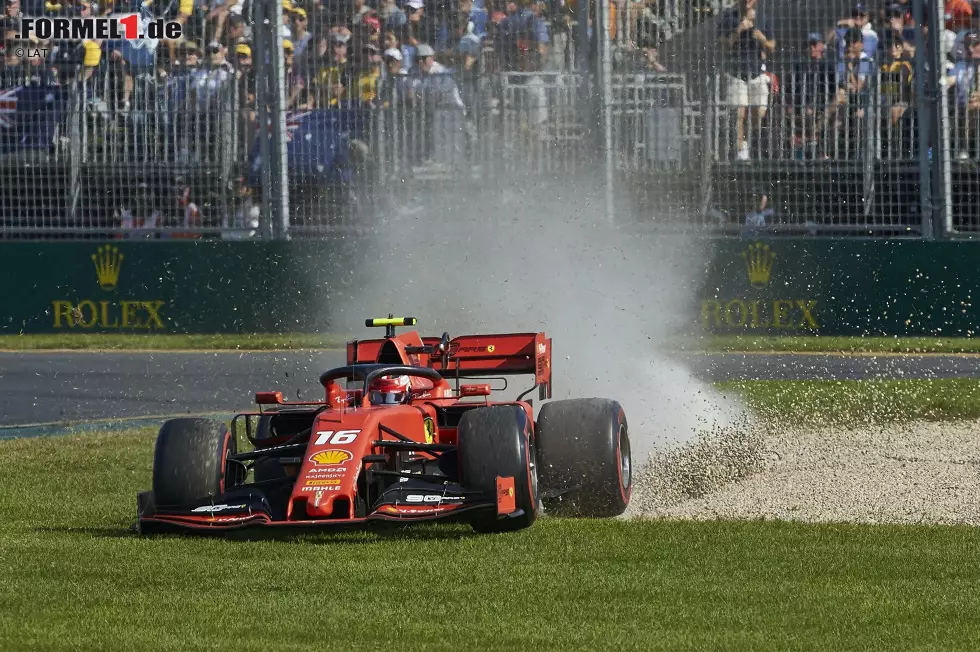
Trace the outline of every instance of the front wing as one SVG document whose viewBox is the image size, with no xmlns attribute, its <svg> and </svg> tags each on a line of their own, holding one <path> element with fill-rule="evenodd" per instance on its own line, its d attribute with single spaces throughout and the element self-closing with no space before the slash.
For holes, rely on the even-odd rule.
<svg viewBox="0 0 980 652">
<path fill-rule="evenodd" d="M 287 520 L 277 515 L 261 489 L 243 486 L 197 503 L 176 508 L 156 506 L 152 490 L 137 495 L 137 530 L 144 534 L 187 531 L 216 533 L 253 528 L 280 528 L 284 530 L 328 530 L 435 521 L 463 521 L 495 514 L 502 519 L 517 517 L 524 513 L 514 505 L 514 478 L 497 478 L 497 491 L 493 493 L 466 490 L 454 485 L 436 487 L 419 483 L 401 483 L 374 506 L 366 516 L 346 519 Z"/>
</svg>

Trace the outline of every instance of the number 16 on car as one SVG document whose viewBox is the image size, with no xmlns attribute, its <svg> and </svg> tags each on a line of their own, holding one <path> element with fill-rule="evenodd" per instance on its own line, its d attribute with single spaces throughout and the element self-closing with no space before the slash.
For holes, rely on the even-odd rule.
<svg viewBox="0 0 980 652">
<path fill-rule="evenodd" d="M 361 432 L 360 428 L 355 430 L 345 430 L 333 431 L 331 430 L 317 431 L 317 437 L 314 443 L 315 446 L 328 445 L 344 445 L 353 443 Z"/>
</svg>

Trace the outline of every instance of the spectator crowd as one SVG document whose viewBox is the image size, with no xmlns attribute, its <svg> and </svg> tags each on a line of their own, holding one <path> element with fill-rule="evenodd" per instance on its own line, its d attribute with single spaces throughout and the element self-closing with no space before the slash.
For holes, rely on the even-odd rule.
<svg viewBox="0 0 980 652">
<path fill-rule="evenodd" d="M 235 114 L 245 150 L 250 147 L 257 129 L 256 69 L 270 62 L 257 60 L 254 25 L 258 0 L 0 0 L 3 55 L 0 65 L 0 93 L 24 87 L 62 85 L 81 80 L 86 104 L 114 117 L 125 115 L 130 132 L 162 118 L 168 107 L 178 114 L 169 125 L 180 148 L 214 144 L 216 138 L 210 127 L 217 116 Z M 543 70 L 568 53 L 553 47 L 553 21 L 569 27 L 575 6 L 562 0 L 284 0 L 280 31 L 285 67 L 286 109 L 298 113 L 329 109 L 390 107 L 396 98 L 444 103 L 471 116 L 479 100 L 477 79 L 486 72 Z M 99 16 L 135 12 L 147 19 L 160 17 L 181 22 L 183 29 L 178 41 L 19 41 L 20 17 Z M 419 137 L 422 159 L 430 153 L 432 133 Z M 106 142 L 105 160 L 114 160 L 114 145 Z M 181 209 L 191 224 L 201 211 Z M 139 146 L 138 132 L 128 146 Z M 173 194 L 185 197 L 182 187 Z"/>
<path fill-rule="evenodd" d="M 463 78 L 480 70 L 538 70 L 545 66 L 550 55 L 551 33 L 547 16 L 553 0 L 371 0 L 284 0 L 281 32 L 286 61 L 286 77 L 290 107 L 300 109 L 325 108 L 349 101 L 383 103 L 381 88 L 395 76 L 428 71 L 455 71 Z M 121 106 L 130 102 L 138 75 L 196 75 L 200 86 L 216 86 L 233 77 L 248 91 L 254 90 L 253 25 L 256 0 L 1 0 L 4 4 L 2 23 L 5 55 L 0 72 L 3 87 L 63 82 L 83 66 L 89 78 L 118 77 Z M 134 12 L 181 22 L 184 36 L 173 42 L 86 41 L 81 43 L 18 42 L 20 16 L 92 16 Z M 569 13 L 570 7 L 559 2 L 556 7 Z M 28 56 L 15 56 L 22 49 Z"/>
<path fill-rule="evenodd" d="M 790 26 L 774 24 L 766 9 L 773 1 L 737 0 L 721 12 L 719 0 L 612 0 L 610 29 L 619 68 L 652 73 L 685 72 L 679 62 L 664 63 L 659 50 L 678 28 L 664 17 L 681 7 L 691 25 L 713 14 L 722 67 L 722 98 L 731 111 L 731 157 L 740 161 L 779 157 L 787 147 L 798 158 L 854 157 L 871 143 L 869 119 L 875 117 L 874 129 L 886 135 L 880 144 L 898 158 L 910 158 L 918 147 L 916 69 L 919 39 L 939 38 L 947 60 L 942 79 L 955 114 L 955 157 L 975 160 L 980 153 L 980 0 L 946 0 L 944 25 L 914 24 L 911 0 L 856 3 L 845 16 L 812 26 L 802 43 L 787 43 L 782 32 Z M 285 68 L 286 109 L 298 113 L 330 109 L 391 107 L 400 98 L 458 109 L 469 121 L 485 104 L 479 80 L 501 72 L 562 72 L 574 66 L 573 36 L 579 0 L 283 0 L 281 35 Z M 21 87 L 65 85 L 80 80 L 88 101 L 113 114 L 132 115 L 145 122 L 164 104 L 190 107 L 208 120 L 223 113 L 235 113 L 246 148 L 257 131 L 256 69 L 269 65 L 256 50 L 254 24 L 257 0 L 0 0 L 3 54 L 0 63 L 0 93 Z M 19 42 L 20 17 L 108 15 L 134 12 L 181 22 L 183 37 L 172 41 Z M 183 176 L 166 184 L 177 224 L 192 227 L 205 218 Z M 116 210 L 129 229 L 167 219 L 134 216 L 132 206 Z M 432 153 L 431 123 L 419 135 L 421 161 Z M 175 130 L 186 140 L 201 139 L 199 132 L 178 121 Z M 250 195 L 243 177 L 233 194 Z M 141 185 L 140 202 L 154 203 Z M 813 17 L 821 16 L 820 3 L 814 2 Z"/>
<path fill-rule="evenodd" d="M 758 157 L 777 156 L 772 148 L 790 145 L 796 158 L 852 158 L 879 141 L 886 156 L 911 159 L 918 149 L 916 71 L 918 59 L 928 54 L 917 50 L 917 44 L 937 38 L 943 53 L 942 86 L 949 94 L 955 126 L 953 137 L 955 155 L 959 160 L 976 159 L 980 153 L 977 128 L 980 115 L 980 87 L 977 72 L 980 65 L 980 0 L 946 0 L 944 22 L 936 28 L 928 23 L 928 1 L 923 24 L 917 25 L 913 17 L 912 0 L 890 0 L 876 4 L 857 2 L 848 14 L 825 26 L 813 25 L 803 44 L 785 43 L 759 0 L 738 0 L 718 18 L 717 36 L 723 56 L 725 103 L 733 109 L 732 147 L 736 160 L 746 161 Z"/>
</svg>

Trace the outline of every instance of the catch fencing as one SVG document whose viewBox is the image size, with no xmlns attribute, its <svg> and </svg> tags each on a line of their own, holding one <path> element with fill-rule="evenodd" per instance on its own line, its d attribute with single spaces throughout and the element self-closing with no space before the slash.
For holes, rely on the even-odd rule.
<svg viewBox="0 0 980 652">
<path fill-rule="evenodd" d="M 878 49 L 853 60 L 834 55 L 816 62 L 797 46 L 766 65 L 764 102 L 748 109 L 712 51 L 721 15 L 732 3 L 719 0 L 668 0 L 635 7 L 633 3 L 586 3 L 596 27 L 588 47 L 581 48 L 581 14 L 549 14 L 550 46 L 540 64 L 503 65 L 500 44 L 485 36 L 479 63 L 472 72 L 371 73 L 376 90 L 368 101 L 318 101 L 295 107 L 286 98 L 298 76 L 286 68 L 282 85 L 271 74 L 277 58 L 246 75 L 228 66 L 130 72 L 110 65 L 96 74 L 83 66 L 59 85 L 28 84 L 0 89 L 0 238 L 198 238 L 253 239 L 363 231 L 383 224 L 413 196 L 450 190 L 484 196 L 518 185 L 529 193 L 542 183 L 595 184 L 598 211 L 613 223 L 704 232 L 960 238 L 980 231 L 980 215 L 975 207 L 980 185 L 980 111 L 962 83 L 964 66 L 930 66 L 931 61 L 896 59 Z M 286 129 L 282 149 L 268 139 L 278 121 Z M 935 51 L 914 27 L 922 59 Z M 289 186 L 281 189 L 270 167 L 285 168 Z M 303 77 L 304 88 L 316 85 L 316 70 Z M 812 2 L 811 17 L 824 18 Z"/>
</svg>

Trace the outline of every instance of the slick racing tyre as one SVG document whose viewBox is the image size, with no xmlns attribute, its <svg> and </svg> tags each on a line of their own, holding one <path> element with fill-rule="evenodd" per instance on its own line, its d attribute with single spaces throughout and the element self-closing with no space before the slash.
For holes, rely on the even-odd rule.
<svg viewBox="0 0 980 652">
<path fill-rule="evenodd" d="M 222 493 L 243 481 L 243 467 L 237 464 L 227 464 L 227 456 L 237 453 L 237 442 L 224 423 L 205 419 L 182 418 L 165 421 L 156 440 L 153 468 L 152 487 L 156 506 L 181 506 Z"/>
<path fill-rule="evenodd" d="M 532 526 L 538 515 L 537 463 L 531 423 L 524 410 L 516 406 L 495 406 L 473 409 L 464 414 L 458 425 L 458 449 L 461 486 L 496 495 L 496 480 L 497 476 L 514 478 L 516 507 L 520 515 L 498 518 L 495 512 L 472 521 L 473 528 L 480 532 L 501 532 L 518 530 Z"/>
<path fill-rule="evenodd" d="M 544 405 L 539 411 L 536 431 L 542 500 L 546 512 L 564 516 L 591 517 L 612 517 L 622 514 L 628 506 L 632 488 L 632 463 L 628 428 L 624 411 L 617 401 L 592 398 L 555 401 Z"/>
</svg>

